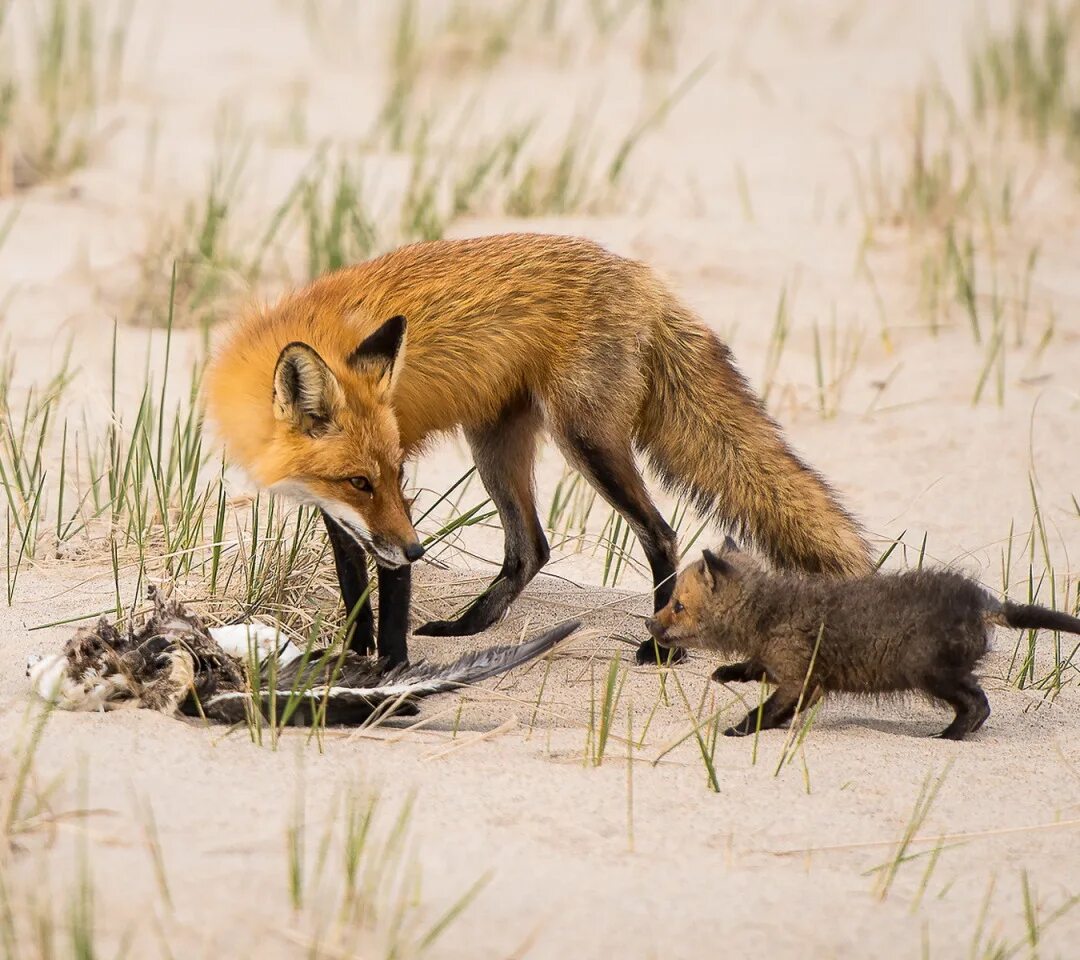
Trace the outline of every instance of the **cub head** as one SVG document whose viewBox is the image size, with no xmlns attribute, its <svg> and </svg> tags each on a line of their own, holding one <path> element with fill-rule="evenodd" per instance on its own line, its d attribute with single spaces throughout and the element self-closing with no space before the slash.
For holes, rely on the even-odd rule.
<svg viewBox="0 0 1080 960">
<path fill-rule="evenodd" d="M 739 602 L 743 592 L 743 577 L 746 571 L 755 567 L 754 561 L 740 549 L 731 537 L 727 537 L 722 548 L 718 551 L 704 550 L 702 559 L 684 569 L 677 577 L 671 597 L 666 605 L 645 623 L 656 641 L 669 646 L 699 647 L 704 645 L 699 633 L 712 622 L 724 619 L 726 613 Z"/>
<path fill-rule="evenodd" d="M 231 454 L 262 486 L 317 506 L 332 517 L 346 534 L 371 551 L 380 566 L 398 567 L 415 561 L 424 552 L 411 521 L 403 489 L 403 454 L 392 397 L 405 352 L 406 318 L 397 315 L 383 323 L 345 356 L 323 356 L 313 345 L 298 339 L 284 345 L 273 362 L 270 395 L 252 390 L 245 361 L 253 355 L 265 356 L 265 345 L 243 343 L 243 331 L 224 351 L 209 371 L 208 409 L 223 431 Z"/>
</svg>

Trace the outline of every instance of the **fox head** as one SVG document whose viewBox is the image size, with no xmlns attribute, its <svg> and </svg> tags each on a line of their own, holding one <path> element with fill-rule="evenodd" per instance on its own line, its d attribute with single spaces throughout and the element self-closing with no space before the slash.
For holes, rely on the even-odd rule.
<svg viewBox="0 0 1080 960">
<path fill-rule="evenodd" d="M 379 565 L 397 567 L 415 561 L 424 552 L 411 521 L 403 489 L 403 455 L 392 396 L 405 351 L 406 319 L 397 315 L 383 323 L 344 357 L 323 357 L 313 345 L 296 339 L 282 347 L 274 362 L 270 390 L 253 382 L 244 359 L 265 354 L 265 345 L 235 341 L 227 346 L 209 374 L 208 403 L 210 413 L 222 428 L 231 453 L 260 485 L 323 509 L 350 536 L 372 552 Z"/>
<path fill-rule="evenodd" d="M 749 570 L 757 568 L 755 561 L 740 549 L 730 536 L 719 551 L 703 550 L 702 559 L 684 569 L 677 577 L 671 597 L 666 605 L 645 623 L 656 641 L 670 646 L 695 647 L 704 646 L 699 635 L 712 623 L 724 621 L 731 610 L 738 605 L 744 595 L 744 577 Z"/>
</svg>

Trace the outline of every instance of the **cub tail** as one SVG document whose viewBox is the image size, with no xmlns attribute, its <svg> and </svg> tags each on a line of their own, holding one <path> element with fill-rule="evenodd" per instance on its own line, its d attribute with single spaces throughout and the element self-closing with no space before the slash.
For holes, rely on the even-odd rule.
<svg viewBox="0 0 1080 960">
<path fill-rule="evenodd" d="M 1010 627 L 1024 629 L 1043 629 L 1080 634 L 1080 618 L 1038 605 L 1016 604 L 1006 600 L 993 618 L 994 622 Z"/>
</svg>

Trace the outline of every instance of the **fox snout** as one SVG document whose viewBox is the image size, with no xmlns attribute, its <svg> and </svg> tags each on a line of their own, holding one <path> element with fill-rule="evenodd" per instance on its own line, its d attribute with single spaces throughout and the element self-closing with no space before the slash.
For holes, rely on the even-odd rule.
<svg viewBox="0 0 1080 960">
<path fill-rule="evenodd" d="M 399 553 L 404 560 L 400 565 L 412 564 L 423 557 L 425 553 L 425 547 L 417 540 L 401 545 L 394 545 L 388 549 L 386 543 L 376 538 L 376 553 L 385 556 L 392 553 Z"/>
<path fill-rule="evenodd" d="M 372 536 L 369 545 L 375 557 L 377 563 L 383 566 L 398 567 L 410 565 L 423 557 L 426 551 L 424 546 L 414 535 L 414 539 L 406 543 L 376 535 Z"/>
<path fill-rule="evenodd" d="M 366 550 L 370 551 L 379 566 L 393 568 L 407 566 L 422 558 L 426 551 L 407 516 L 389 518 L 398 521 L 377 527 L 358 512 L 335 503 L 333 508 L 324 507 L 325 512 L 329 514 L 346 535 Z"/>
<path fill-rule="evenodd" d="M 645 625 L 650 634 L 658 641 L 663 641 L 666 632 L 665 628 L 656 617 L 652 617 L 645 620 Z"/>
</svg>

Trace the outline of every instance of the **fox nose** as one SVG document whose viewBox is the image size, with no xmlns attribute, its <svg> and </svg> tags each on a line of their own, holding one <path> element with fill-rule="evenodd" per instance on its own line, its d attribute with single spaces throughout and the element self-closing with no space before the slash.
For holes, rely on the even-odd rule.
<svg viewBox="0 0 1080 960">
<path fill-rule="evenodd" d="M 411 563 L 420 559 L 425 553 L 425 547 L 418 541 L 405 547 L 404 552 L 406 559 Z"/>
<path fill-rule="evenodd" d="M 647 629 L 651 634 L 656 635 L 660 629 L 659 622 L 654 618 L 649 618 L 644 622 Z"/>
</svg>

